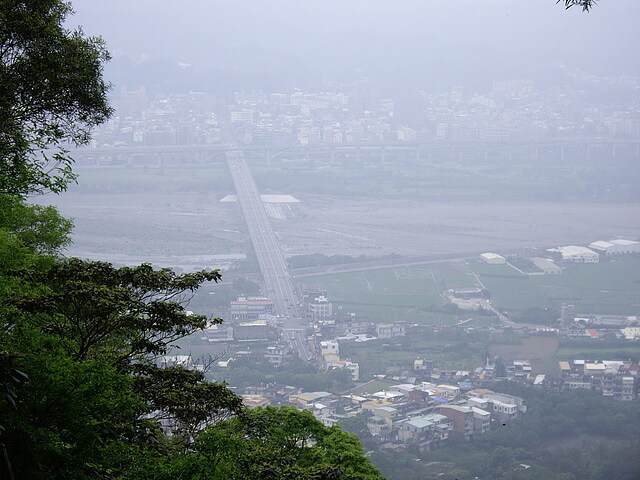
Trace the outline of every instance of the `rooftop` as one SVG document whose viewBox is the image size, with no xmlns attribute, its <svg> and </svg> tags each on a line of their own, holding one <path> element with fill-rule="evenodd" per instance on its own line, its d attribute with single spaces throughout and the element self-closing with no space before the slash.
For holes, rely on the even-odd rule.
<svg viewBox="0 0 640 480">
<path fill-rule="evenodd" d="M 561 252 L 563 256 L 570 256 L 589 255 L 597 253 L 587 247 L 571 245 L 566 246 L 562 246 L 557 249 L 549 249 L 552 251 L 557 251 Z"/>
<path fill-rule="evenodd" d="M 611 240 L 611 243 L 615 245 L 626 246 L 632 245 L 636 245 L 640 242 L 630 240 L 622 239 L 618 239 L 614 240 Z"/>
<path fill-rule="evenodd" d="M 437 414 L 431 414 L 427 415 L 406 420 L 407 421 L 402 422 L 403 425 L 409 425 L 417 429 L 423 429 L 441 422 L 447 419 L 447 417 L 443 415 Z"/>
<path fill-rule="evenodd" d="M 445 408 L 450 409 L 463 413 L 471 413 L 472 409 L 470 407 L 461 405 L 447 405 L 441 408 Z"/>
<path fill-rule="evenodd" d="M 301 393 L 294 395 L 289 396 L 295 398 L 308 402 L 312 402 L 318 399 L 326 397 L 331 395 L 330 393 L 321 391 L 319 392 L 307 392 Z"/>
</svg>

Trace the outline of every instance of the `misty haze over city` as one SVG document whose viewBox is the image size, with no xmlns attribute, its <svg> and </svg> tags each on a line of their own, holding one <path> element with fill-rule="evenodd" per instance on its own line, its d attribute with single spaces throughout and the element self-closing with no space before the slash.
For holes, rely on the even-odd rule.
<svg viewBox="0 0 640 480">
<path fill-rule="evenodd" d="M 106 66 L 106 78 L 119 87 L 144 85 L 153 92 L 201 91 L 216 94 L 245 90 L 256 90 L 285 92 L 298 88 L 308 91 L 321 91 L 334 84 L 349 84 L 363 75 L 369 78 L 370 87 L 383 95 L 396 94 L 405 89 L 419 89 L 429 92 L 447 91 L 453 86 L 485 90 L 496 80 L 527 78 L 545 86 L 567 83 L 562 67 L 598 76 L 638 76 L 640 61 L 634 52 L 638 39 L 637 22 L 640 6 L 631 0 L 616 1 L 585 15 L 576 8 L 563 13 L 555 2 L 516 2 L 504 0 L 417 1 L 388 2 L 378 1 L 326 1 L 321 3 L 293 1 L 224 3 L 191 0 L 177 4 L 160 4 L 152 0 L 128 2 L 118 0 L 106 4 L 84 1 L 73 3 L 76 13 L 68 23 L 82 25 L 87 34 L 102 35 L 114 59 Z"/>
<path fill-rule="evenodd" d="M 287 205 L 288 220 L 275 219 L 286 254 L 417 255 L 470 252 L 503 248 L 513 251 L 524 245 L 584 242 L 598 236 L 635 236 L 639 235 L 637 144 L 640 128 L 638 108 L 640 80 L 638 58 L 631 52 L 638 39 L 633 12 L 640 8 L 632 2 L 618 2 L 585 15 L 577 9 L 558 14 L 559 5 L 524 5 L 506 1 L 462 2 L 344 2 L 217 5 L 201 2 L 159 7 L 155 2 L 111 2 L 108 6 L 78 1 L 70 24 L 80 23 L 88 34 L 102 34 L 113 57 L 104 74 L 111 83 L 115 116 L 93 134 L 93 147 L 172 147 L 171 153 L 142 158 L 140 154 L 101 162 L 142 166 L 198 164 L 211 153 L 179 153 L 179 144 L 206 147 L 227 143 L 222 134 L 228 126 L 235 142 L 258 149 L 251 154 L 258 167 L 268 157 L 276 163 L 255 179 L 262 192 L 297 195 L 302 203 Z M 81 168 L 100 160 L 83 160 L 85 153 L 78 156 L 81 192 L 145 193 L 133 196 L 64 196 L 56 198 L 76 221 L 74 245 L 68 252 L 124 263 L 145 260 L 136 253 L 151 254 L 175 267 L 191 255 L 245 255 L 241 220 L 232 206 L 216 202 L 235 190 L 224 168 L 215 173 L 215 183 L 206 184 L 202 173 L 189 173 L 186 178 L 154 183 L 152 177 L 165 173 L 155 168 L 137 188 L 130 173 L 125 184 L 110 185 L 111 178 Z M 96 204 L 114 211 L 107 224 L 93 217 Z M 176 215 L 191 235 L 174 238 Z M 127 231 L 156 231 L 156 241 Z M 337 149 L 342 145 L 369 145 L 368 149 Z M 386 154 L 370 149 L 393 144 Z M 224 248 L 209 239 L 224 236 Z M 167 200 L 160 205 L 152 190 Z M 220 154 L 211 165 L 222 165 Z"/>
<path fill-rule="evenodd" d="M 302 460 L 305 449 L 352 449 L 347 443 L 323 444 L 334 425 L 359 437 L 364 453 L 358 467 L 339 464 L 341 479 L 632 479 L 639 473 L 640 431 L 640 60 L 640 3 L 634 0 L 583 2 L 476 0 L 209 2 L 109 1 L 75 0 L 65 26 L 102 39 L 111 57 L 102 70 L 113 115 L 98 120 L 86 144 L 69 148 L 78 182 L 21 192 L 5 205 L 52 205 L 73 223 L 73 235 L 51 250 L 56 262 L 112 272 L 119 282 L 142 264 L 150 264 L 181 287 L 143 294 L 143 302 L 180 302 L 179 315 L 203 321 L 127 360 L 167 371 L 195 372 L 203 385 L 223 386 L 238 404 L 225 410 L 200 400 L 216 412 L 191 425 L 155 397 L 142 418 L 158 422 L 168 445 L 173 437 L 209 476 L 191 478 L 249 478 L 229 452 L 227 463 L 205 462 L 199 448 L 232 437 L 252 453 L 252 431 L 237 409 L 269 416 L 264 425 L 286 425 L 285 417 L 311 411 L 318 433 L 293 442 L 297 465 L 333 464 L 334 456 Z M 0 215 L 0 255 L 5 227 Z M 120 318 L 133 311 L 118 304 Z M 280 452 L 262 466 L 279 463 Z M 278 465 L 273 478 L 290 470 Z M 150 309 L 137 319 L 156 318 Z M 185 468 L 172 466 L 166 478 Z"/>
</svg>

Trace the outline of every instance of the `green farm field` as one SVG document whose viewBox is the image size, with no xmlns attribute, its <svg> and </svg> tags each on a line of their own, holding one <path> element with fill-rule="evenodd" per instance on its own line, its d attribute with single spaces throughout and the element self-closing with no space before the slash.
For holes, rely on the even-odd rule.
<svg viewBox="0 0 640 480">
<path fill-rule="evenodd" d="M 574 304 L 580 313 L 626 314 L 630 315 L 640 313 L 640 258 L 625 258 L 594 264 L 582 264 L 570 265 L 559 275 L 549 275 L 525 277 L 512 268 L 513 276 L 505 276 L 505 265 L 493 265 L 469 264 L 470 268 L 477 274 L 484 285 L 492 294 L 492 300 L 496 307 L 511 310 L 521 310 L 529 308 L 552 308 L 559 309 L 563 303 Z"/>
<path fill-rule="evenodd" d="M 595 344 L 593 348 L 581 347 L 561 347 L 555 352 L 555 357 L 560 360 L 568 360 L 581 359 L 594 361 L 606 359 L 607 360 L 624 360 L 633 359 L 637 361 L 640 357 L 640 345 L 636 344 L 631 344 L 627 346 L 599 348 Z"/>
<path fill-rule="evenodd" d="M 444 264 L 400 267 L 307 277 L 299 280 L 306 284 L 320 284 L 324 286 L 335 308 L 345 312 L 351 312 L 368 317 L 377 322 L 394 321 L 398 320 L 426 324 L 449 324 L 458 321 L 455 316 L 440 313 L 439 308 L 443 305 L 440 292 L 449 288 L 471 286 L 476 285 L 474 276 L 456 264 Z"/>
<path fill-rule="evenodd" d="M 321 275 L 299 279 L 302 284 L 323 284 L 336 309 L 369 317 L 378 322 L 401 320 L 421 324 L 451 324 L 460 320 L 454 316 L 438 312 L 443 303 L 440 293 L 449 288 L 483 286 L 491 292 L 492 303 L 498 308 L 515 311 L 533 308 L 552 308 L 558 310 L 564 302 L 574 304 L 580 313 L 626 314 L 631 315 L 640 313 L 640 259 L 628 258 L 595 264 L 569 265 L 562 274 L 528 277 L 508 265 L 488 265 L 473 261 L 462 264 L 447 263 L 405 267 L 387 268 L 357 272 Z"/>
<path fill-rule="evenodd" d="M 341 355 L 359 363 L 361 380 L 373 379 L 373 375 L 384 373 L 387 366 L 396 366 L 411 369 L 416 358 L 422 358 L 433 362 L 434 366 L 445 369 L 457 369 L 468 370 L 483 364 L 486 359 L 487 341 L 464 336 L 452 337 L 442 336 L 424 329 L 416 329 L 404 336 L 391 339 L 377 340 L 361 343 L 347 343 L 340 345 Z"/>
</svg>

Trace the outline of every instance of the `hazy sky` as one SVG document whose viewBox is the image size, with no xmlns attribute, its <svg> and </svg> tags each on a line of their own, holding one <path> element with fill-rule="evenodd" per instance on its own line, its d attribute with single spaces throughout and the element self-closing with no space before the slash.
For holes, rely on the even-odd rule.
<svg viewBox="0 0 640 480">
<path fill-rule="evenodd" d="M 76 13 L 71 23 L 82 25 L 87 33 L 102 35 L 115 58 L 106 74 L 116 83 L 144 83 L 166 74 L 180 62 L 191 65 L 187 70 L 205 84 L 207 74 L 271 88 L 320 84 L 323 79 L 340 80 L 355 78 L 359 68 L 378 86 L 419 87 L 482 84 L 494 79 L 521 77 L 545 77 L 562 64 L 598 74 L 640 74 L 640 60 L 636 46 L 640 44 L 640 2 L 636 0 L 604 0 L 588 15 L 575 8 L 567 11 L 553 0 L 410 0 L 237 1 L 184 0 L 180 2 L 160 0 L 111 0 L 107 2 L 77 0 L 73 2 Z M 186 73 L 175 82 L 188 82 Z"/>
</svg>

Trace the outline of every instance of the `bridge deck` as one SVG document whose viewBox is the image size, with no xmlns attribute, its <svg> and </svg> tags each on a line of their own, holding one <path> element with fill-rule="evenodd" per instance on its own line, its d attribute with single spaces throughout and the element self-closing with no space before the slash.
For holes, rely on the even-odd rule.
<svg viewBox="0 0 640 480">
<path fill-rule="evenodd" d="M 227 160 L 243 214 L 266 287 L 268 296 L 273 300 L 276 312 L 283 320 L 283 326 L 286 336 L 292 347 L 304 359 L 308 359 L 308 354 L 301 330 L 305 329 L 305 323 L 301 318 L 293 282 L 280 243 L 275 234 L 258 191 L 257 187 L 247 164 L 241 152 L 230 152 L 227 156 Z"/>
</svg>

